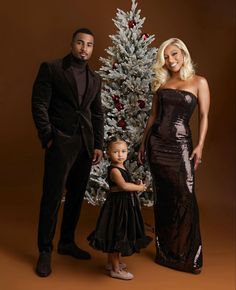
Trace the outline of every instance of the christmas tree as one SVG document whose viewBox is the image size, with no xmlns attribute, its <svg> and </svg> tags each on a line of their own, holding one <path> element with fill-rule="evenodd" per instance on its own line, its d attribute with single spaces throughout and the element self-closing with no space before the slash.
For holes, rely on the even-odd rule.
<svg viewBox="0 0 236 290">
<path fill-rule="evenodd" d="M 128 141 L 129 147 L 129 154 L 128 159 L 125 164 L 132 174 L 133 180 L 143 180 L 148 186 L 147 192 L 139 194 L 139 197 L 142 204 L 147 205 L 152 205 L 151 184 L 151 175 L 146 165 L 142 166 L 137 162 L 137 154 L 142 136 L 150 110 L 152 97 L 151 88 L 151 83 L 154 74 L 152 68 L 155 60 L 157 49 L 147 47 L 154 41 L 154 35 L 149 35 L 141 31 L 145 18 L 140 17 L 141 10 L 137 10 L 137 4 L 135 0 L 132 0 L 132 4 L 131 11 L 127 12 L 117 9 L 116 17 L 113 21 L 118 30 L 116 35 L 109 35 L 114 45 L 106 49 L 108 56 L 107 58 L 99 58 L 104 65 L 100 68 L 99 73 L 103 79 L 102 98 L 103 105 L 105 109 L 105 141 L 111 136 L 118 134 Z M 106 154 L 101 163 L 92 169 L 88 186 L 85 196 L 89 203 L 96 204 L 102 204 L 106 197 L 109 188 L 106 181 L 107 169 L 109 163 Z"/>
</svg>

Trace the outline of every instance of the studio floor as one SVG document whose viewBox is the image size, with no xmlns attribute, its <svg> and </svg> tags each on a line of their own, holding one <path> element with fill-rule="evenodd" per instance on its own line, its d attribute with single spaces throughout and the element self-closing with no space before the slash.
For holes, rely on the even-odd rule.
<svg viewBox="0 0 236 290">
<path fill-rule="evenodd" d="M 128 264 L 128 270 L 134 274 L 135 278 L 131 281 L 125 281 L 110 278 L 104 269 L 106 259 L 105 255 L 90 248 L 87 243 L 86 238 L 94 226 L 99 210 L 100 209 L 84 202 L 82 213 L 77 233 L 77 241 L 82 248 L 89 250 L 93 258 L 88 261 L 77 260 L 67 256 L 59 256 L 54 249 L 52 265 L 53 272 L 48 278 L 40 278 L 34 274 L 35 263 L 37 259 L 36 234 L 38 215 L 39 195 L 35 193 L 39 186 L 28 188 L 5 188 L 1 193 L 5 196 L 0 207 L 0 224 L 1 228 L 0 251 L 0 290 L 7 290 L 96 290 L 114 290 L 118 289 L 155 290 L 235 290 L 235 226 L 234 205 L 224 205 L 224 208 L 199 203 L 201 218 L 201 227 L 204 251 L 204 267 L 200 276 L 176 271 L 154 264 L 155 247 L 153 242 L 147 249 L 123 260 Z M 153 217 L 152 208 L 143 208 L 144 219 L 147 224 L 153 225 Z M 59 226 L 55 238 L 55 249 L 58 238 Z M 10 196 L 19 196 L 18 200 L 12 200 Z M 152 232 L 148 230 L 148 234 L 153 236 Z"/>
</svg>

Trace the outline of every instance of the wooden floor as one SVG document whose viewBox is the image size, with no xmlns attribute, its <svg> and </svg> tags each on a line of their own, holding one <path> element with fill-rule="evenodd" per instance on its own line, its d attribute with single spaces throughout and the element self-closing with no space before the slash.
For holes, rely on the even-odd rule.
<svg viewBox="0 0 236 290">
<path fill-rule="evenodd" d="M 103 268 L 106 261 L 105 255 L 90 248 L 87 243 L 86 238 L 94 226 L 99 209 L 84 202 L 80 223 L 77 232 L 77 240 L 82 248 L 89 250 L 92 255 L 92 261 L 80 261 L 67 256 L 59 256 L 54 249 L 52 262 L 53 272 L 48 278 L 40 278 L 35 275 L 34 270 L 37 257 L 36 238 L 39 198 L 38 185 L 31 188 L 4 188 L 1 193 L 4 197 L 0 207 L 0 225 L 1 229 L 0 250 L 0 290 L 7 290 L 101 290 L 131 289 L 140 290 L 235 290 L 235 226 L 234 205 L 226 204 L 217 207 L 209 203 L 208 205 L 199 203 L 201 218 L 201 224 L 204 252 L 204 266 L 202 274 L 196 275 L 175 271 L 158 265 L 154 263 L 155 248 L 153 243 L 139 254 L 123 259 L 128 265 L 128 270 L 134 274 L 135 278 L 131 281 L 124 281 L 110 278 Z M 143 208 L 143 214 L 146 222 L 153 225 L 152 208 Z M 58 228 L 55 239 L 55 249 L 58 238 Z M 18 200 L 10 198 L 12 196 L 19 196 Z"/>
</svg>

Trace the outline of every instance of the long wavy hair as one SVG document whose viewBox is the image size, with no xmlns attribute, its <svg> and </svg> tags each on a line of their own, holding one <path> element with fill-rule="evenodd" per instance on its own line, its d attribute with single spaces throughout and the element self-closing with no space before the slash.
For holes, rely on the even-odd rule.
<svg viewBox="0 0 236 290">
<path fill-rule="evenodd" d="M 177 47 L 182 51 L 184 59 L 183 64 L 183 65 L 180 70 L 180 79 L 185 80 L 192 77 L 195 73 L 194 65 L 191 58 L 190 54 L 184 42 L 177 38 L 170 38 L 161 44 L 158 50 L 157 56 L 156 58 L 156 62 L 153 67 L 155 75 L 154 79 L 152 83 L 152 89 L 155 93 L 160 86 L 164 85 L 171 76 L 169 70 L 166 68 L 165 63 L 164 52 L 166 48 L 170 45 L 173 45 Z"/>
</svg>

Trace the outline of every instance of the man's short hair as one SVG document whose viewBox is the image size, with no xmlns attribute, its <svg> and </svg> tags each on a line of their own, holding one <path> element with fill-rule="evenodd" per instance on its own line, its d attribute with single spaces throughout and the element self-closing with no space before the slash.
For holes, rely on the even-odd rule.
<svg viewBox="0 0 236 290">
<path fill-rule="evenodd" d="M 72 36 L 72 40 L 74 40 L 74 39 L 78 33 L 83 33 L 91 35 L 94 37 L 94 35 L 90 29 L 86 28 L 80 28 L 78 29 L 74 32 Z"/>
</svg>

